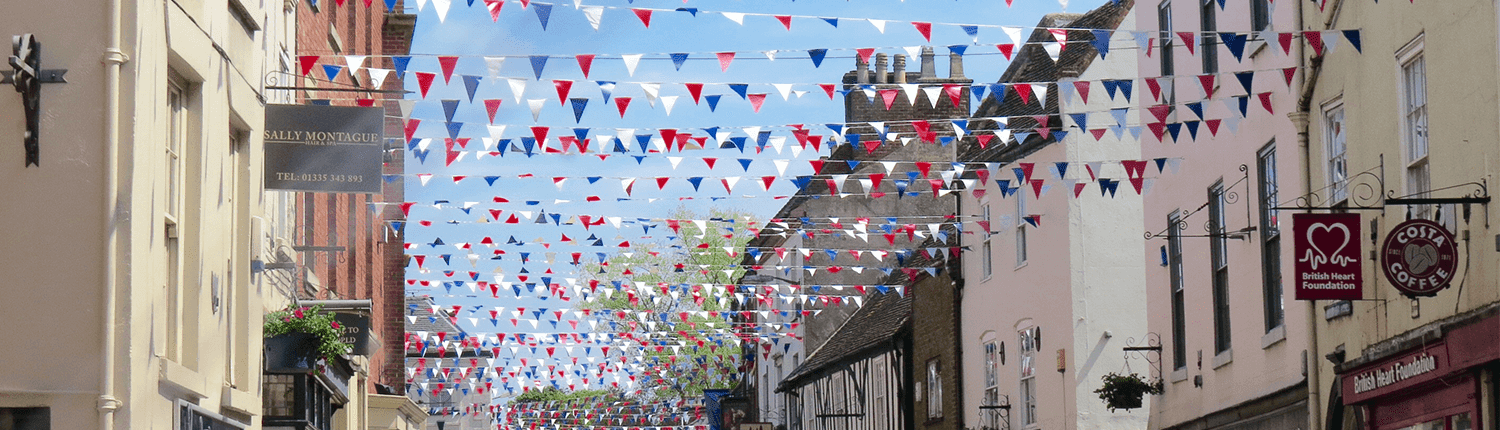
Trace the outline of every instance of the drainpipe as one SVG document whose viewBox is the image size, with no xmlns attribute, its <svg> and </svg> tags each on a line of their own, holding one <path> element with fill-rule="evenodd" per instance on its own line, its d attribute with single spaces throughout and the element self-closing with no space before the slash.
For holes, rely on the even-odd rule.
<svg viewBox="0 0 1500 430">
<path fill-rule="evenodd" d="M 1296 128 L 1299 147 L 1301 179 L 1305 189 L 1310 190 L 1312 186 L 1311 169 L 1311 154 L 1309 142 L 1309 120 L 1313 95 L 1322 67 L 1323 57 L 1307 59 L 1305 44 L 1299 43 L 1297 47 L 1298 68 L 1304 70 L 1299 85 L 1300 93 L 1295 111 L 1288 115 Z M 1309 337 L 1304 365 L 1307 369 L 1308 415 L 1308 430 L 1322 430 L 1324 426 L 1319 386 L 1320 382 L 1320 367 L 1318 347 L 1318 327 L 1317 301 L 1307 301 L 1307 320 Z M 1324 19 L 1320 31 L 1331 27 L 1341 8 L 1342 0 L 1334 0 L 1331 11 Z M 1296 2 L 1297 23 L 1299 30 L 1305 27 L 1305 8 L 1303 2 Z"/>
<path fill-rule="evenodd" d="M 119 83 L 121 67 L 129 59 L 121 50 L 122 0 L 108 0 L 109 9 L 107 35 L 108 39 L 102 60 L 105 64 L 105 94 L 106 98 L 104 148 L 106 158 L 104 191 L 106 216 L 104 222 L 105 243 L 104 250 L 104 274 L 103 353 L 100 394 L 96 401 L 100 419 L 99 430 L 114 430 L 115 412 L 121 407 L 121 402 L 114 394 L 116 358 L 117 354 L 116 323 L 117 287 L 116 283 L 118 235 L 117 221 L 121 211 L 117 208 L 119 187 L 118 176 L 119 117 L 120 109 Z"/>
</svg>

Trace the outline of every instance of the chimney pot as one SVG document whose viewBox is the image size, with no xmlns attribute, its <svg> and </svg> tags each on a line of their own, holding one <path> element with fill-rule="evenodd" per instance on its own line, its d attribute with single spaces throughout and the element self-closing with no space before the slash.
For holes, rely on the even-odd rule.
<svg viewBox="0 0 1500 430">
<path fill-rule="evenodd" d="M 920 78 L 924 79 L 936 77 L 934 61 L 935 54 L 933 48 L 928 45 L 921 50 L 921 73 Z"/>
<path fill-rule="evenodd" d="M 903 84 L 907 83 L 906 72 L 906 57 L 902 54 L 896 54 L 894 57 L 894 68 L 895 82 L 898 84 Z"/>
<path fill-rule="evenodd" d="M 963 62 L 962 55 L 955 52 L 949 54 L 950 58 L 950 70 L 949 79 L 963 79 L 964 77 Z"/>
<path fill-rule="evenodd" d="M 876 54 L 875 66 L 876 72 L 876 78 L 875 80 L 877 84 L 884 84 L 889 83 L 887 76 L 888 76 L 887 61 L 887 55 L 883 53 Z"/>
<path fill-rule="evenodd" d="M 855 57 L 856 67 L 857 83 L 862 84 L 869 84 L 869 65 L 860 57 L 856 55 Z"/>
</svg>

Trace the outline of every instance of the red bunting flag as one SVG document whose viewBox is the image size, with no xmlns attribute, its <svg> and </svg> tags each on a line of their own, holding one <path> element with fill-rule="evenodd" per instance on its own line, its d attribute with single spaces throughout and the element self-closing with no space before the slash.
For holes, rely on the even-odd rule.
<svg viewBox="0 0 1500 430">
<path fill-rule="evenodd" d="M 432 73 L 422 72 L 414 72 L 417 77 L 421 95 L 421 97 L 425 99 L 436 75 Z"/>
<path fill-rule="evenodd" d="M 651 19 L 652 10 L 648 9 L 631 9 L 635 14 L 641 21 L 646 28 L 649 28 Z"/>
<path fill-rule="evenodd" d="M 814 174 L 821 174 L 821 170 L 823 169 L 824 164 L 824 160 L 810 160 L 809 162 L 814 171 Z"/>
<path fill-rule="evenodd" d="M 919 33 L 929 42 L 931 41 L 931 30 L 932 24 L 929 22 L 912 22 L 912 24 Z"/>
<path fill-rule="evenodd" d="M 1015 48 L 1015 44 L 997 44 L 996 47 L 1003 55 L 1007 60 L 1011 60 Z"/>
<path fill-rule="evenodd" d="M 439 56 L 438 60 L 445 79 L 445 84 L 449 83 L 458 59 L 460 57 L 454 56 Z"/>
<path fill-rule="evenodd" d="M 624 117 L 628 106 L 630 104 L 631 98 L 627 97 L 615 97 L 614 100 L 616 106 L 622 119 Z"/>
<path fill-rule="evenodd" d="M 554 80 L 554 85 L 559 97 L 560 105 L 565 105 L 568 101 L 568 95 L 573 84 L 573 81 L 569 80 Z"/>
<path fill-rule="evenodd" d="M 587 80 L 590 72 L 592 62 L 595 58 L 595 54 L 581 54 L 576 56 L 576 59 L 583 75 Z"/>
<path fill-rule="evenodd" d="M 1292 41 L 1294 37 L 1294 33 L 1278 33 L 1278 41 L 1283 49 L 1285 55 L 1290 55 L 1290 50 Z"/>
<path fill-rule="evenodd" d="M 494 123 L 496 113 L 502 102 L 502 99 L 485 99 L 484 102 L 488 116 L 489 121 L 490 125 Z"/>
<path fill-rule="evenodd" d="M 835 90 L 835 84 L 819 84 L 821 88 L 825 91 L 830 99 L 830 100 L 834 99 L 833 94 Z"/>
<path fill-rule="evenodd" d="M 700 99 L 702 91 L 704 84 L 700 83 L 686 83 L 685 85 L 691 96 L 695 104 L 699 104 Z"/>
<path fill-rule="evenodd" d="M 874 48 L 861 48 L 856 50 L 857 54 L 862 61 L 867 64 L 870 63 L 871 57 L 874 52 Z"/>
<path fill-rule="evenodd" d="M 776 15 L 775 18 L 783 24 L 785 28 L 789 31 L 790 29 L 792 17 L 788 15 Z"/>
<path fill-rule="evenodd" d="M 943 90 L 949 98 L 954 108 L 960 107 L 960 99 L 963 93 L 963 86 L 956 84 L 943 84 Z"/>
<path fill-rule="evenodd" d="M 1010 86 L 1013 90 L 1021 99 L 1024 104 L 1029 104 L 1032 94 L 1032 90 L 1030 85 L 1026 85 L 1014 85 Z"/>
<path fill-rule="evenodd" d="M 748 94 L 747 97 L 752 105 L 754 112 L 758 113 L 767 95 L 765 94 Z"/>
<path fill-rule="evenodd" d="M 721 53 L 716 53 L 722 72 L 726 72 L 729 66 L 733 60 L 735 56 L 735 52 L 719 52 Z"/>
<path fill-rule="evenodd" d="M 1084 104 L 1088 103 L 1088 98 L 1090 86 L 1088 81 L 1081 80 L 1073 82 L 1076 91 L 1079 95 Z"/>
<path fill-rule="evenodd" d="M 484 0 L 485 5 L 489 12 L 492 18 L 492 22 L 498 22 L 498 18 L 501 12 L 502 7 L 505 2 L 504 0 Z"/>
<path fill-rule="evenodd" d="M 1177 32 L 1177 34 L 1184 44 L 1190 55 L 1195 55 L 1195 42 L 1194 44 L 1195 32 Z"/>
<path fill-rule="evenodd" d="M 413 139 L 414 133 L 418 127 L 421 121 L 420 119 L 409 119 L 405 124 L 404 128 L 406 139 L 409 143 Z"/>
<path fill-rule="evenodd" d="M 305 76 L 309 74 L 311 70 L 316 64 L 319 58 L 317 55 L 305 55 L 303 56 L 299 56 L 299 62 L 301 69 L 302 75 Z"/>
</svg>

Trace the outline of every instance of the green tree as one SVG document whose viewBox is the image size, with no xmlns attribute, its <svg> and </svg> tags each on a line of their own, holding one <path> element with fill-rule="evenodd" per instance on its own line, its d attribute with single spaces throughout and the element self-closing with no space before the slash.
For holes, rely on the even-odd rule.
<svg viewBox="0 0 1500 430">
<path fill-rule="evenodd" d="M 706 389 L 725 389 L 733 386 L 728 376 L 737 374 L 741 349 L 733 340 L 732 325 L 723 318 L 703 315 L 701 311 L 713 312 L 724 311 L 731 300 L 723 300 L 723 286 L 744 274 L 739 266 L 745 245 L 753 236 L 747 232 L 754 218 L 744 212 L 714 208 L 704 215 L 680 206 L 659 227 L 667 230 L 669 240 L 634 244 L 630 249 L 610 257 L 597 273 L 585 273 L 585 281 L 598 281 L 599 291 L 593 301 L 584 303 L 581 307 L 600 312 L 602 323 L 597 330 L 615 334 L 617 340 L 627 347 L 623 354 L 636 354 L 644 348 L 640 361 L 644 375 L 638 374 L 637 380 L 648 397 L 677 398 L 698 396 Z M 605 296 L 605 290 L 614 288 L 617 281 L 624 289 Z"/>
</svg>

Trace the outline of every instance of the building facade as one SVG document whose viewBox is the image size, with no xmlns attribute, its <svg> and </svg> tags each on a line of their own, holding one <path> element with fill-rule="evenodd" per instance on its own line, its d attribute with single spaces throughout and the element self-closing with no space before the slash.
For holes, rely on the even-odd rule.
<svg viewBox="0 0 1500 430">
<path fill-rule="evenodd" d="M 268 100 L 277 97 L 260 79 L 293 51 L 293 11 L 282 4 L 232 0 L 155 2 L 109 1 L 60 7 L 55 3 L 22 1 L 0 19 L 5 35 L 30 34 L 46 48 L 38 53 L 42 69 L 67 69 L 66 83 L 41 83 L 37 128 L 38 165 L 28 166 L 21 141 L 28 131 L 20 95 L 8 92 L 0 106 L 0 135 L 9 137 L 0 154 L 9 161 L 0 172 L 8 185 L 0 194 L 0 220 L 25 227 L 11 234 L 13 247 L 1 252 L 0 272 L 8 277 L 3 296 L 16 308 L 2 317 L 5 325 L 36 339 L 35 348 L 10 348 L 0 354 L 0 410 L 16 428 L 164 429 L 169 428 L 259 428 L 261 423 L 261 330 L 263 314 L 286 297 L 273 281 L 254 270 L 257 231 L 272 214 L 261 187 L 263 110 Z"/>
<path fill-rule="evenodd" d="M 1304 369 L 1309 350 L 1308 315 L 1313 309 L 1289 295 L 1293 254 L 1289 216 L 1275 208 L 1299 193 L 1303 183 L 1295 172 L 1301 148 L 1289 114 L 1298 99 L 1282 71 L 1299 66 L 1295 52 L 1285 52 L 1279 36 L 1298 29 L 1297 14 L 1305 5 L 1265 1 L 1220 2 L 1189 0 L 1137 1 L 1137 27 L 1157 35 L 1137 54 L 1143 82 L 1135 87 L 1144 159 L 1168 158 L 1165 176 L 1145 197 L 1145 246 L 1149 331 L 1160 340 L 1160 360 L 1165 392 L 1152 400 L 1151 427 L 1164 429 L 1265 428 L 1303 428 L 1311 413 Z"/>
<path fill-rule="evenodd" d="M 1445 428 L 1450 429 L 1495 428 L 1497 317 L 1496 262 L 1488 242 L 1497 234 L 1487 186 L 1497 148 L 1497 75 L 1493 73 L 1500 23 L 1495 5 L 1483 2 L 1438 3 L 1419 6 L 1391 3 L 1331 2 L 1322 8 L 1305 7 L 1301 24 L 1309 30 L 1362 29 L 1360 49 L 1353 49 L 1347 38 L 1338 36 L 1333 46 L 1303 46 L 1305 76 L 1298 81 L 1301 101 L 1297 116 L 1305 142 L 1301 171 L 1311 191 L 1296 202 L 1297 212 L 1357 214 L 1362 231 L 1357 240 L 1366 254 L 1361 254 L 1361 300 L 1311 302 L 1316 365 L 1309 391 L 1317 396 L 1316 411 L 1324 414 L 1309 428 L 1350 429 Z M 1422 246 L 1403 235 L 1409 220 L 1429 220 L 1429 242 Z M 1438 255 L 1432 264 L 1419 261 L 1422 255 Z M 1343 36 L 1339 30 L 1320 34 Z"/>
<path fill-rule="evenodd" d="M 989 95 L 970 119 L 977 133 L 997 135 L 986 145 L 970 141 L 962 159 L 990 177 L 962 197 L 963 217 L 980 221 L 978 231 L 963 235 L 965 286 L 962 300 L 963 414 L 980 429 L 1086 428 L 1091 429 L 1145 429 L 1146 414 L 1110 411 L 1095 392 L 1107 373 L 1154 374 L 1147 360 L 1127 354 L 1123 348 L 1144 345 L 1148 336 L 1143 262 L 1137 253 L 1119 251 L 1140 247 L 1141 193 L 1127 164 L 1141 163 L 1140 141 L 1109 112 L 1130 108 L 1128 99 L 1103 92 L 1101 82 L 1129 81 L 1137 78 L 1137 59 L 1129 53 L 1101 52 L 1092 39 L 1106 36 L 1112 43 L 1127 43 L 1135 25 L 1132 1 L 1105 4 L 1084 14 L 1046 14 Z M 1067 29 L 1067 47 L 1047 47 L 1058 40 L 1048 28 Z M 1033 89 L 1027 98 L 1016 87 Z"/>
</svg>

